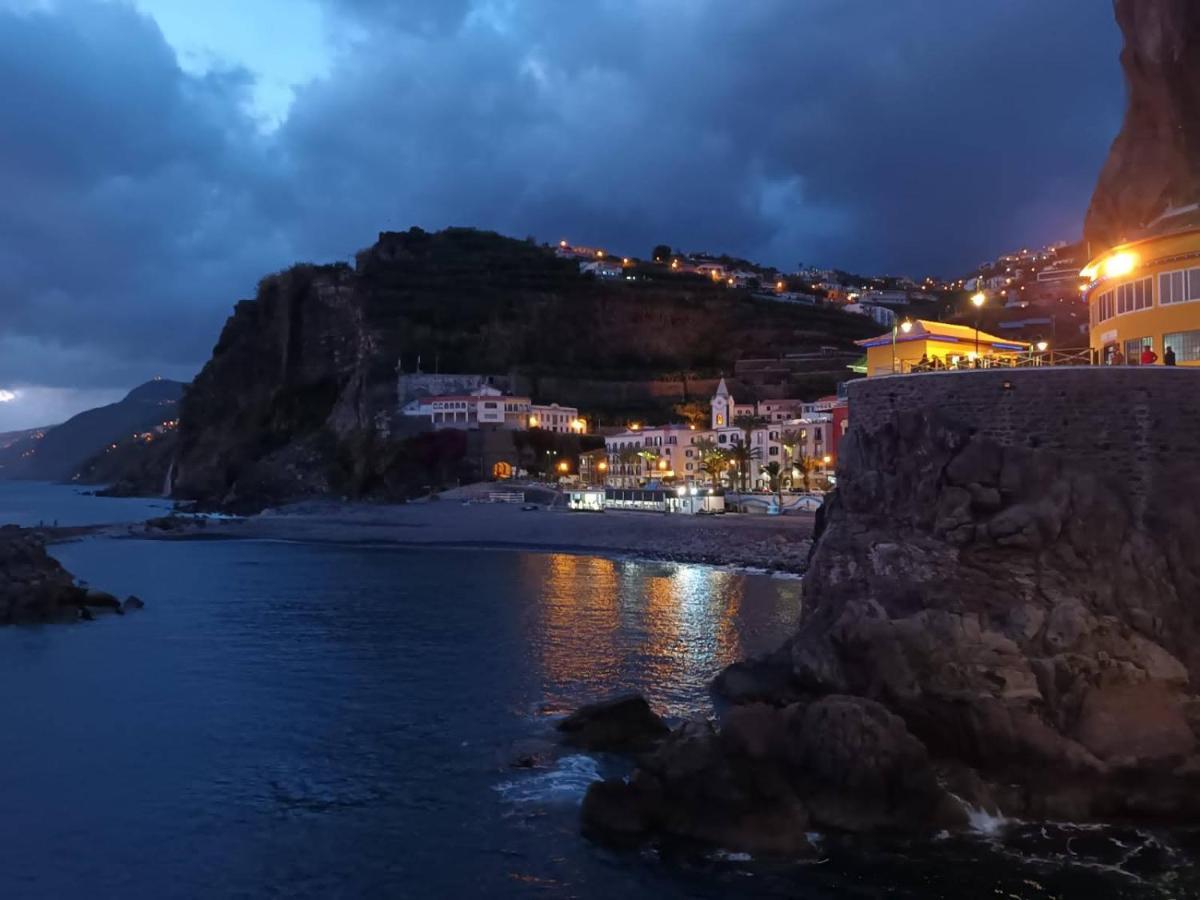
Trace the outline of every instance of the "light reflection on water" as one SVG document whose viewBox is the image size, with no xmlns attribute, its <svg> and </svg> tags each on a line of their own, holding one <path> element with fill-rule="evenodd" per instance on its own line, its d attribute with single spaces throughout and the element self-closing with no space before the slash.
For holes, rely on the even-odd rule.
<svg viewBox="0 0 1200 900">
<path fill-rule="evenodd" d="M 528 591 L 541 597 L 535 608 L 539 621 L 530 640 L 541 664 L 543 688 L 550 706 L 566 708 L 582 696 L 597 696 L 628 688 L 642 688 L 653 704 L 679 717 L 708 708 L 706 685 L 721 668 L 743 657 L 772 649 L 798 620 L 800 605 L 799 581 L 772 582 L 770 610 L 760 606 L 743 615 L 747 575 L 698 565 L 604 559 L 555 554 L 521 557 L 522 581 Z"/>
</svg>

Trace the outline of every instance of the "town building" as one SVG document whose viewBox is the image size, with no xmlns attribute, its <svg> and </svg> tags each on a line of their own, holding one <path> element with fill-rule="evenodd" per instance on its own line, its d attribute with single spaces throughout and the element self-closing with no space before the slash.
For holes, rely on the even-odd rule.
<svg viewBox="0 0 1200 900">
<path fill-rule="evenodd" d="M 907 373 L 926 365 L 932 368 L 963 368 L 996 363 L 1010 364 L 1029 354 L 1031 347 L 1029 343 L 999 337 L 968 326 L 922 320 L 915 320 L 907 330 L 898 326 L 878 337 L 856 342 L 867 351 L 867 377 Z"/>
<path fill-rule="evenodd" d="M 723 378 L 710 401 L 710 427 L 706 429 L 680 424 L 656 426 L 631 425 L 625 430 L 605 437 L 609 487 L 635 489 L 651 484 L 681 485 L 722 483 L 735 486 L 744 482 L 751 488 L 763 488 L 769 480 L 768 464 L 777 463 L 781 471 L 797 485 L 805 480 L 801 467 L 807 469 L 811 482 L 827 474 L 835 461 L 834 410 L 840 401 L 835 395 L 808 404 L 796 399 L 766 400 L 755 403 L 738 403 Z M 717 467 L 705 454 L 720 450 L 725 460 Z M 744 480 L 735 466 L 739 464 L 749 467 Z"/>
<path fill-rule="evenodd" d="M 557 404 L 534 404 L 530 397 L 505 394 L 497 388 L 487 384 L 480 384 L 476 389 L 465 393 L 439 394 L 417 397 L 406 402 L 401 408 L 401 414 L 406 417 L 427 419 L 433 429 L 454 428 L 465 430 L 487 429 L 502 430 L 524 430 L 537 428 L 558 433 L 583 434 L 587 432 L 587 422 L 579 417 L 578 409 Z"/>
<path fill-rule="evenodd" d="M 1081 274 L 1088 279 L 1086 294 L 1090 325 L 1090 345 L 1094 360 L 1102 364 L 1138 365 L 1148 349 L 1160 365 L 1173 356 L 1175 365 L 1200 366 L 1200 213 L 1193 207 L 1175 211 L 1156 223 L 1157 234 L 1115 247 L 1088 264 Z"/>
</svg>

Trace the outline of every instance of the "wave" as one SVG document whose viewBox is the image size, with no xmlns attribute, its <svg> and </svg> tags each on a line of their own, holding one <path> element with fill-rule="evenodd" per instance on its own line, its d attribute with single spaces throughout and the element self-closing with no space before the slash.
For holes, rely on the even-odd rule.
<svg viewBox="0 0 1200 900">
<path fill-rule="evenodd" d="M 553 768 L 537 772 L 495 785 L 495 789 L 508 803 L 519 804 L 553 805 L 570 803 L 577 805 L 581 803 L 589 785 L 602 778 L 598 762 L 587 755 L 578 754 L 560 757 Z"/>
</svg>

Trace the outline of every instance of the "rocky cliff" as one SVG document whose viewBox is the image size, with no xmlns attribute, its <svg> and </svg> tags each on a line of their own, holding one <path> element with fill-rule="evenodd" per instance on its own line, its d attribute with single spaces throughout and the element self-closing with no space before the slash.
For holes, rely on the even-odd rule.
<svg viewBox="0 0 1200 900">
<path fill-rule="evenodd" d="M 1114 0 L 1115 12 L 1125 38 L 1122 63 L 1128 86 L 1128 107 L 1124 124 L 1101 175 L 1085 223 L 1085 236 L 1097 252 L 1136 234 L 1170 207 L 1181 207 L 1200 202 L 1200 7 L 1191 0 Z"/>
<path fill-rule="evenodd" d="M 55 560 L 47 554 L 43 540 L 36 533 L 14 526 L 2 526 L 0 530 L 0 625 L 93 619 L 92 609 L 123 614 L 144 605 L 140 599 L 131 597 L 123 603 L 111 594 L 78 586 L 71 575 Z"/>
<path fill-rule="evenodd" d="M 594 384 L 704 370 L 730 370 L 742 347 L 769 354 L 828 345 L 846 348 L 875 328 L 835 311 L 796 308 L 754 300 L 706 280 L 659 274 L 633 283 L 594 280 L 580 275 L 576 261 L 557 258 L 550 249 L 473 230 L 453 229 L 435 234 L 416 230 L 381 235 L 377 244 L 359 254 L 355 265 L 299 266 L 262 280 L 256 298 L 237 304 L 208 363 L 184 396 L 174 482 L 176 497 L 254 506 L 295 496 L 346 490 L 347 472 L 361 473 L 395 456 L 383 443 L 404 423 L 395 422 L 397 363 L 410 372 L 420 356 L 424 370 L 509 374 L 530 385 L 552 384 L 556 393 L 534 399 L 574 404 L 573 383 L 594 392 Z"/>
<path fill-rule="evenodd" d="M 855 831 L 963 825 L 963 808 L 973 806 L 1027 819 L 1198 821 L 1200 807 L 1200 473 L 1193 448 L 1200 435 L 1200 372 L 1160 369 L 948 374 L 862 381 L 850 388 L 855 424 L 841 447 L 838 491 L 826 504 L 823 529 L 803 585 L 805 609 L 800 630 L 776 655 L 725 670 L 715 688 L 733 704 L 719 729 L 692 725 L 670 738 L 628 785 L 597 788 L 584 817 L 599 830 L 702 836 L 710 831 L 749 849 L 801 846 L 803 830 L 815 826 Z"/>
</svg>

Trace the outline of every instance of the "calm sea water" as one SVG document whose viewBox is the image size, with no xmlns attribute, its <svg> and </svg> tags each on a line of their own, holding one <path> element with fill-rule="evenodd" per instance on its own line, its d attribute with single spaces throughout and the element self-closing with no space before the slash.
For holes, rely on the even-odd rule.
<svg viewBox="0 0 1200 900">
<path fill-rule="evenodd" d="M 0 481 L 0 525 L 11 524 L 26 526 L 82 526 L 102 524 L 141 522 L 148 518 L 169 514 L 173 505 L 170 501 L 129 498 L 102 498 L 88 495 L 94 489 L 68 485 L 21 481 Z"/>
<path fill-rule="evenodd" d="M 0 629 L 0 685 L 6 724 L 0 730 L 0 898 L 261 897 L 545 897 L 549 898 L 778 897 L 1190 897 L 1184 837 L 1073 831 L 1069 852 L 1061 834 L 1010 828 L 1003 841 L 982 837 L 909 844 L 822 841 L 823 863 L 804 865 L 766 863 L 718 854 L 679 858 L 602 850 L 579 837 L 577 808 L 587 783 L 622 763 L 573 754 L 544 770 L 517 771 L 503 764 L 513 741 L 547 733 L 564 709 L 622 690 L 641 690 L 673 717 L 710 710 L 707 682 L 728 661 L 773 647 L 797 622 L 799 583 L 701 567 L 534 553 L 386 550 L 255 542 L 159 542 L 91 539 L 54 548 L 62 563 L 94 585 L 147 599 L 143 613 L 78 625 Z"/>
</svg>

